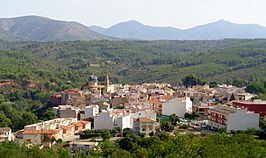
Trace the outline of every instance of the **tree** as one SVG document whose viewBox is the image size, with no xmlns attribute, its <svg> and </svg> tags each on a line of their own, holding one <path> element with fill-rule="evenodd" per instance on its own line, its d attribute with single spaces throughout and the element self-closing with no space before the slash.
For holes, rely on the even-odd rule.
<svg viewBox="0 0 266 158">
<path fill-rule="evenodd" d="M 218 83 L 214 81 L 210 82 L 209 81 L 209 86 L 210 88 L 214 88 L 217 87 Z"/>
<path fill-rule="evenodd" d="M 102 130 L 101 137 L 104 139 L 102 140 L 110 139 L 111 135 L 109 130 L 104 130 L 103 132 Z"/>
<path fill-rule="evenodd" d="M 21 126 L 23 127 L 27 125 L 35 123 L 37 120 L 37 116 L 34 114 L 30 112 L 25 112 L 27 113 L 23 113 L 21 120 Z"/>
<path fill-rule="evenodd" d="M 234 79 L 232 83 L 233 86 L 239 87 L 243 87 L 247 85 L 247 82 L 244 80 L 238 79 Z"/>
<path fill-rule="evenodd" d="M 57 118 L 56 117 L 56 115 L 53 109 L 52 108 L 48 108 L 43 114 L 43 116 L 42 116 L 44 120 L 49 120 Z"/>
<path fill-rule="evenodd" d="M 6 100 L 5 96 L 2 94 L 0 94 L 0 103 L 7 101 Z"/>
<path fill-rule="evenodd" d="M 124 128 L 126 129 L 123 129 L 123 137 L 127 137 L 125 136 L 130 135 L 134 133 L 132 129 L 128 128 Z"/>
<path fill-rule="evenodd" d="M 117 134 L 121 133 L 121 128 L 119 127 L 115 127 L 115 128 L 111 130 L 111 134 L 114 136 L 117 136 Z"/>
<path fill-rule="evenodd" d="M 186 124 L 181 124 L 179 127 L 179 129 L 188 129 L 190 127 Z"/>
<path fill-rule="evenodd" d="M 182 81 L 185 87 L 190 87 L 198 85 L 204 85 L 205 83 L 205 82 L 193 75 L 189 75 L 185 77 L 182 79 Z"/>
<path fill-rule="evenodd" d="M 194 113 L 190 114 L 191 113 L 185 113 L 184 117 L 186 118 L 193 119 L 194 119 L 199 117 L 199 114 L 198 113 Z"/>
<path fill-rule="evenodd" d="M 226 128 L 221 128 L 217 130 L 219 131 L 217 132 L 222 133 L 227 133 L 227 132 Z"/>
<path fill-rule="evenodd" d="M 266 118 L 264 117 L 260 119 L 260 128 L 266 132 Z"/>
<path fill-rule="evenodd" d="M 174 129 L 174 125 L 173 125 L 169 122 L 162 122 L 161 125 L 161 129 L 164 131 L 168 132 L 172 132 Z"/>
<path fill-rule="evenodd" d="M 255 128 L 248 128 L 246 132 L 247 134 L 251 135 L 255 135 L 257 131 Z"/>
<path fill-rule="evenodd" d="M 100 148 L 102 151 L 103 157 L 108 157 L 108 155 L 110 155 L 118 149 L 118 145 L 113 143 L 108 140 L 104 140 L 104 142 L 100 144 Z"/>
<path fill-rule="evenodd" d="M 171 121 L 172 125 L 176 126 L 178 121 L 179 123 L 180 121 L 179 117 L 175 114 L 171 114 L 169 117 L 170 121 Z"/>
<path fill-rule="evenodd" d="M 10 127 L 12 123 L 10 122 L 12 121 L 3 114 L 0 114 L 0 127 Z"/>
<path fill-rule="evenodd" d="M 264 85 L 261 83 L 251 83 L 253 84 L 249 84 L 246 88 L 246 91 L 250 93 L 254 93 L 258 94 L 259 93 L 263 93 L 265 90 Z"/>
</svg>

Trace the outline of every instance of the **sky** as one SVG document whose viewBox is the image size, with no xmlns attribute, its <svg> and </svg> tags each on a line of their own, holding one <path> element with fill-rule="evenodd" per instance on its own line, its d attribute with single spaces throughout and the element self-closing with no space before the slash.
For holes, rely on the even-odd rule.
<svg viewBox="0 0 266 158">
<path fill-rule="evenodd" d="M 79 22 L 87 26 L 94 25 L 105 27 L 109 27 L 117 23 L 132 20 L 136 20 L 146 25 L 159 26 L 170 26 L 182 29 L 186 29 L 195 26 L 217 21 L 222 19 L 236 23 L 245 24 L 255 23 L 266 27 L 266 0 L 1 0 L 0 11 L 0 18 L 6 18 L 30 15 L 34 15 L 47 17 L 58 20 L 73 21 Z"/>
</svg>

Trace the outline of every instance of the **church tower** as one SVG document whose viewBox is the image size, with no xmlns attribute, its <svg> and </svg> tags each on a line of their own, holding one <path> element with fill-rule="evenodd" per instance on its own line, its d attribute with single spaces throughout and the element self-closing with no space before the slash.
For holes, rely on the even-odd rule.
<svg viewBox="0 0 266 158">
<path fill-rule="evenodd" d="M 104 87 L 105 85 L 105 92 L 108 92 L 109 82 L 110 84 L 108 73 L 105 78 Z"/>
</svg>

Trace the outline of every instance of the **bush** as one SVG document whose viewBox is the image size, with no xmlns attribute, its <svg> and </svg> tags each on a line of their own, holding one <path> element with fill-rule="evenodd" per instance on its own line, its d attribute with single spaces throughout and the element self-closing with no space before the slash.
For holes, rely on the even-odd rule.
<svg viewBox="0 0 266 158">
<path fill-rule="evenodd" d="M 132 129 L 128 128 L 124 128 L 126 129 L 123 129 L 123 137 L 127 137 L 125 136 L 130 135 L 134 133 Z"/>
<path fill-rule="evenodd" d="M 219 131 L 217 132 L 222 133 L 227 133 L 227 132 L 226 128 L 221 128 L 217 130 Z"/>
<path fill-rule="evenodd" d="M 161 125 L 161 129 L 164 131 L 168 132 L 172 132 L 174 129 L 174 125 L 173 125 L 169 122 L 162 122 Z"/>
<path fill-rule="evenodd" d="M 188 129 L 189 127 L 189 125 L 185 124 L 181 124 L 180 126 L 179 124 L 179 129 Z"/>
</svg>

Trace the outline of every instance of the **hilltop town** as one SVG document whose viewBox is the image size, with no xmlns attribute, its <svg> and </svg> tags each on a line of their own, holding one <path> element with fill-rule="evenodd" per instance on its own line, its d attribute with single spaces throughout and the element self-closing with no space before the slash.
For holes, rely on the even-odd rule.
<svg viewBox="0 0 266 158">
<path fill-rule="evenodd" d="M 94 74 L 87 77 L 87 83 L 80 89 L 68 89 L 55 93 L 49 98 L 57 118 L 27 125 L 22 129 L 12 133 L 9 127 L 0 128 L 1 133 L 0 137 L 1 141 L 9 141 L 13 140 L 21 144 L 26 143 L 30 145 L 38 145 L 42 147 L 49 147 L 59 142 L 65 142 L 72 150 L 83 149 L 93 149 L 97 147 L 99 143 L 106 139 L 115 140 L 120 140 L 128 134 L 140 135 L 146 138 L 163 131 L 167 132 L 172 136 L 182 133 L 192 133 L 196 135 L 214 133 L 223 131 L 227 133 L 242 131 L 260 131 L 260 121 L 266 114 L 266 101 L 255 99 L 256 95 L 248 93 L 242 88 L 224 84 L 211 87 L 208 85 L 199 85 L 184 87 L 174 87 L 166 83 L 144 83 L 137 85 L 133 85 L 111 84 L 107 74 L 103 84 L 98 83 L 98 79 Z M 1 84 L 8 84 L 10 81 L 6 81 Z"/>
</svg>

